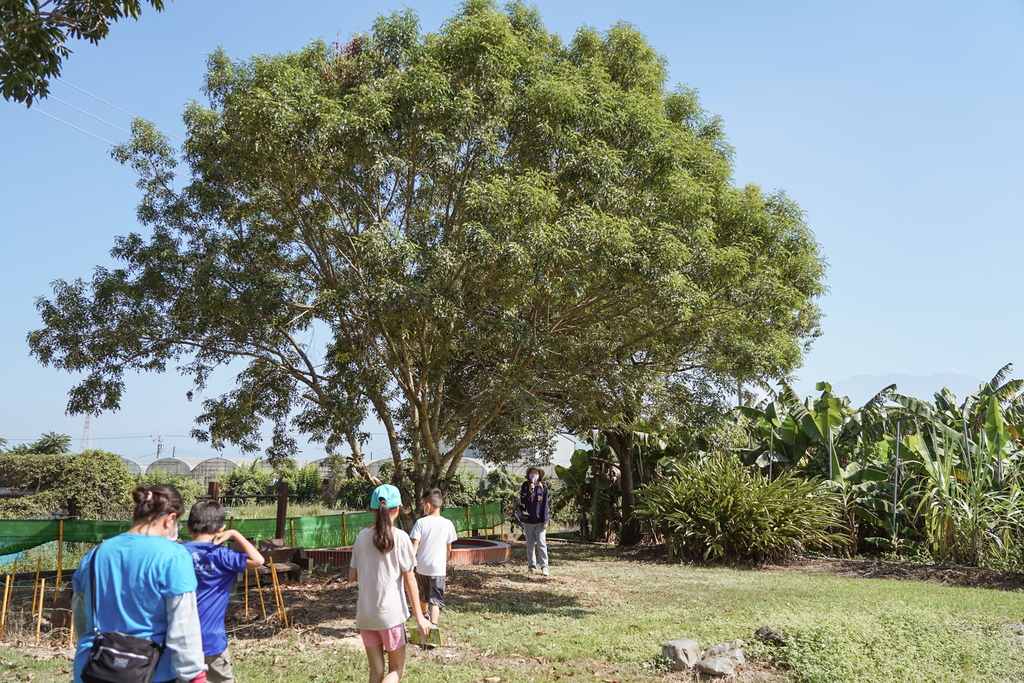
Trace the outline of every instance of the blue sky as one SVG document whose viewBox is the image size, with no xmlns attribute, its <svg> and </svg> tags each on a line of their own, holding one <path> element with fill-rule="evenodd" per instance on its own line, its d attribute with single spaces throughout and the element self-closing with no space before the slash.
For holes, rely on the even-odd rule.
<svg viewBox="0 0 1024 683">
<path fill-rule="evenodd" d="M 538 2 L 546 26 L 568 39 L 582 24 L 603 30 L 619 19 L 634 23 L 669 61 L 670 83 L 698 88 L 704 108 L 722 117 L 735 154 L 735 181 L 784 190 L 802 206 L 829 262 L 822 332 L 798 373 L 800 390 L 810 392 L 815 381 L 865 375 L 958 373 L 986 379 L 1005 363 L 1017 361 L 1024 324 L 1017 314 L 1014 254 L 1024 253 L 1020 189 L 1024 183 L 1024 128 L 1019 123 L 1024 97 L 1024 4 L 1017 2 L 638 2 Z M 15 443 L 52 429 L 80 438 L 84 418 L 63 415 L 72 378 L 30 359 L 24 336 L 40 325 L 33 303 L 57 279 L 88 278 L 95 265 L 107 265 L 114 236 L 137 230 L 135 176 L 109 158 L 108 145 L 18 104 L 0 101 L 0 379 L 0 435 Z M 393 2 L 265 2 L 261 0 L 175 0 L 161 13 L 145 12 L 140 22 L 118 23 L 100 45 L 77 44 L 61 75 L 67 82 L 180 136 L 183 105 L 200 94 L 207 53 L 221 45 L 235 58 L 294 50 L 319 37 L 334 41 L 368 29 L 378 14 L 405 7 Z M 93 445 L 136 458 L 154 455 L 158 433 L 178 456 L 204 457 L 213 453 L 186 437 L 199 407 L 185 400 L 188 383 L 172 374 L 130 378 L 122 411 L 92 420 Z M 57 81 L 52 96 L 126 129 L 129 117 Z M 128 136 L 50 98 L 37 108 L 113 142 Z M 458 9 L 455 2 L 408 3 L 419 14 L 424 30 L 433 30 Z M 383 456 L 386 442 L 377 436 L 369 448 Z M 212 389 L 227 390 L 232 378 L 225 373 Z M 317 446 L 309 446 L 301 457 L 319 458 Z"/>
</svg>

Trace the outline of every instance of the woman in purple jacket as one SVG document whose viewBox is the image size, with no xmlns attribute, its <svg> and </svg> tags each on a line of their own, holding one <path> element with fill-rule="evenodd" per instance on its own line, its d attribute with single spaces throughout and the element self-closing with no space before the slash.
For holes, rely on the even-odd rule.
<svg viewBox="0 0 1024 683">
<path fill-rule="evenodd" d="M 549 492 L 543 481 L 544 471 L 535 467 L 530 467 L 527 471 L 527 479 L 521 486 L 521 501 L 529 572 L 533 573 L 539 563 L 543 576 L 549 576 L 547 545 L 546 547 L 546 532 L 548 525 L 548 500 Z"/>
</svg>

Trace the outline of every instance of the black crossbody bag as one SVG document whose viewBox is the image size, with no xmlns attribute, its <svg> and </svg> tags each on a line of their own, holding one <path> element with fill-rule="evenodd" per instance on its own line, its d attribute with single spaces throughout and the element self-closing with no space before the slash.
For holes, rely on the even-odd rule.
<svg viewBox="0 0 1024 683">
<path fill-rule="evenodd" d="M 96 606 L 96 589 L 95 566 L 99 550 L 97 547 L 90 565 L 90 572 L 94 641 L 88 659 L 83 668 L 81 676 L 85 683 L 151 683 L 154 677 L 156 668 L 165 646 L 152 640 L 114 631 L 100 631 Z"/>
</svg>

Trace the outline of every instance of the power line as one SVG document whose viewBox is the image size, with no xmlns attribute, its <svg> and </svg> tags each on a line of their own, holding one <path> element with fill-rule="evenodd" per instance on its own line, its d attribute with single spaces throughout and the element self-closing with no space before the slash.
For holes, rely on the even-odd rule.
<svg viewBox="0 0 1024 683">
<path fill-rule="evenodd" d="M 51 96 L 47 98 L 53 100 L 88 116 L 117 130 L 130 135 L 130 131 L 124 129 L 99 117 L 55 97 Z"/>
<path fill-rule="evenodd" d="M 88 135 L 104 142 L 112 146 L 116 146 L 116 143 L 112 142 L 81 128 L 78 127 L 61 119 L 36 108 L 32 108 L 32 110 L 37 112 Z"/>
<path fill-rule="evenodd" d="M 116 143 L 112 142 L 81 128 L 39 109 L 32 108 L 32 110 L 44 115 L 61 123 L 102 141 L 112 146 L 116 146 Z M 170 168 L 171 173 L 191 181 L 195 179 L 190 176 L 171 169 Z"/>
<path fill-rule="evenodd" d="M 140 118 L 131 113 L 96 96 L 91 93 L 72 84 L 59 77 L 58 76 L 57 80 L 101 102 L 133 118 L 133 119 Z M 184 139 L 160 128 L 156 126 L 156 129 L 180 141 L 185 142 Z"/>
</svg>

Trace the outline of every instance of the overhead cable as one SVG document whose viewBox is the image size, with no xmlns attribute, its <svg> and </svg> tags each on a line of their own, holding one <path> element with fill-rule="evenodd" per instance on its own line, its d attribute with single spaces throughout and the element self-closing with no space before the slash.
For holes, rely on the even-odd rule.
<svg viewBox="0 0 1024 683">
<path fill-rule="evenodd" d="M 59 77 L 58 76 L 57 80 L 101 102 L 135 119 L 140 118 L 129 112 L 100 98 L 85 90 L 74 85 Z M 158 127 L 155 128 L 163 133 L 180 141 L 184 142 L 186 141 L 182 138 Z"/>
</svg>

